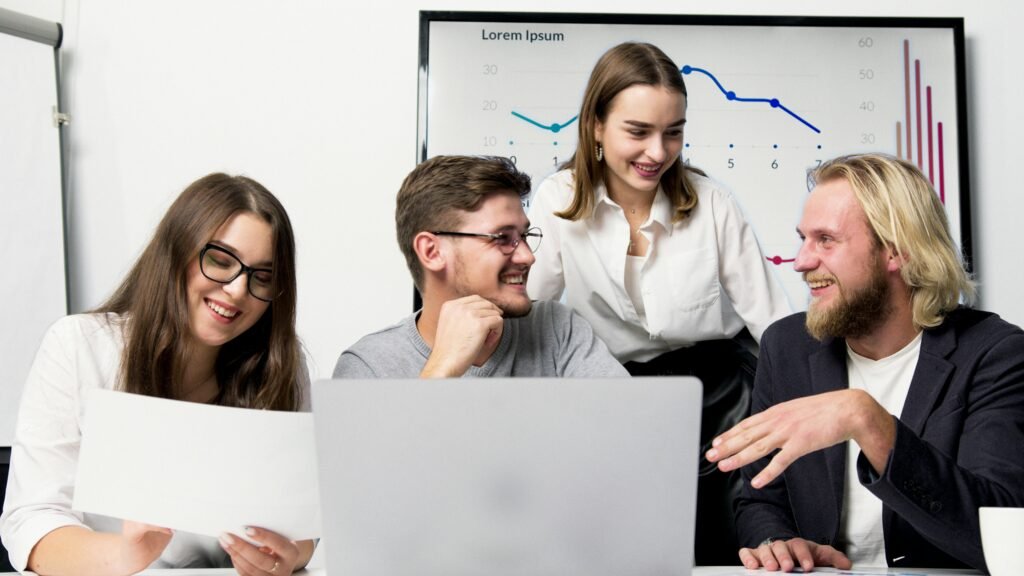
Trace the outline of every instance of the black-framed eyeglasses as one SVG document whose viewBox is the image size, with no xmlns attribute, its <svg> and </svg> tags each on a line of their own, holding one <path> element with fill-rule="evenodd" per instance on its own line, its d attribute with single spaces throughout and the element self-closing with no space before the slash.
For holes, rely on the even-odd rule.
<svg viewBox="0 0 1024 576">
<path fill-rule="evenodd" d="M 432 234 L 438 235 L 462 237 L 473 237 L 487 239 L 505 255 L 512 255 L 523 241 L 531 252 L 536 252 L 543 236 L 542 230 L 538 227 L 533 227 L 524 232 L 515 231 L 496 233 L 476 233 L 449 231 L 433 231 Z"/>
<path fill-rule="evenodd" d="M 269 269 L 255 268 L 246 265 L 232 252 L 218 245 L 208 243 L 200 252 L 199 256 L 200 270 L 205 277 L 212 281 L 224 284 L 231 283 L 244 272 L 247 276 L 247 289 L 250 295 L 262 301 L 271 302 L 279 293 L 276 288 L 273 271 Z"/>
</svg>

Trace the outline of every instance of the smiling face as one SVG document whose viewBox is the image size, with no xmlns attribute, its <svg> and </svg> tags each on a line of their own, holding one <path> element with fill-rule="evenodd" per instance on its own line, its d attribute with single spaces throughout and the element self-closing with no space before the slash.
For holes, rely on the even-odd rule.
<svg viewBox="0 0 1024 576">
<path fill-rule="evenodd" d="M 506 318 L 526 316 L 533 305 L 526 292 L 526 281 L 530 268 L 536 259 L 523 240 L 510 255 L 504 254 L 493 242 L 485 238 L 443 236 L 451 252 L 453 265 L 449 282 L 449 290 L 454 298 L 472 295 L 478 295 L 492 302 L 502 310 Z M 457 231 L 471 233 L 492 233 L 525 232 L 530 226 L 517 193 L 494 193 L 484 199 L 477 210 L 463 213 L 462 222 Z"/>
<path fill-rule="evenodd" d="M 218 348 L 243 333 L 255 324 L 267 310 L 270 304 L 252 296 L 248 290 L 249 274 L 242 273 L 231 282 L 223 284 L 209 279 L 201 272 L 198 256 L 188 265 L 187 292 L 189 315 L 189 328 L 196 344 L 203 347 Z M 232 216 L 215 231 L 210 243 L 223 248 L 235 255 L 245 265 L 255 268 L 273 269 L 273 238 L 271 225 L 250 212 L 239 212 Z"/>
<path fill-rule="evenodd" d="M 595 138 L 604 148 L 604 179 L 611 194 L 651 193 L 656 190 L 662 176 L 669 167 L 679 159 L 683 144 L 683 126 L 685 122 L 686 99 L 683 94 L 661 86 L 636 84 L 619 92 L 612 101 L 605 119 L 596 123 Z"/>
<path fill-rule="evenodd" d="M 801 272 L 810 289 L 810 301 L 807 314 L 807 330 L 816 338 L 834 337 L 859 338 L 869 334 L 885 322 L 890 313 L 891 289 L 888 280 L 884 250 L 878 245 L 851 187 L 845 180 L 839 179 L 819 184 L 808 197 L 798 231 L 803 241 L 795 263 L 796 271 Z"/>
</svg>

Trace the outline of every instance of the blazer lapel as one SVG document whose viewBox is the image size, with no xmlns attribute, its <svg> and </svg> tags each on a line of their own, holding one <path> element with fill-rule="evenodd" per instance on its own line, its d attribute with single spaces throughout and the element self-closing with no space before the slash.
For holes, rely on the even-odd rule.
<svg viewBox="0 0 1024 576">
<path fill-rule="evenodd" d="M 907 426 L 917 435 L 921 435 L 928 417 L 932 412 L 935 404 L 948 383 L 955 367 L 946 359 L 957 346 L 956 335 L 948 321 L 937 328 L 926 330 L 922 336 L 921 350 L 900 419 Z"/>
<path fill-rule="evenodd" d="M 841 339 L 832 339 L 817 352 L 810 356 L 811 394 L 818 394 L 848 388 L 848 375 L 846 365 L 846 352 L 845 341 Z M 833 543 L 838 534 L 846 469 L 848 442 L 845 442 L 822 450 L 829 478 L 829 484 L 832 489 L 832 501 L 835 514 L 833 521 Z"/>
</svg>

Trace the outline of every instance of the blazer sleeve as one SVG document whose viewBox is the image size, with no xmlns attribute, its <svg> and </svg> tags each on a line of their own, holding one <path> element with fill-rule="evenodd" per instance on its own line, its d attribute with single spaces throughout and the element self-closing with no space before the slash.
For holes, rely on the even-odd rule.
<svg viewBox="0 0 1024 576">
<path fill-rule="evenodd" d="M 1024 507 L 1024 342 L 1024 334 L 1017 330 L 1010 334 L 989 334 L 979 349 L 984 350 L 977 362 L 959 362 L 955 369 L 968 384 L 963 387 L 952 387 L 949 393 L 958 395 L 953 402 L 944 402 L 936 413 L 931 413 L 920 436 L 905 423 L 897 419 L 897 438 L 883 474 L 877 475 L 863 455 L 858 458 L 857 469 L 860 481 L 890 509 L 936 547 L 972 567 L 985 570 L 980 535 L 978 508 L 982 506 Z M 937 446 L 949 437 L 948 446 Z"/>
</svg>

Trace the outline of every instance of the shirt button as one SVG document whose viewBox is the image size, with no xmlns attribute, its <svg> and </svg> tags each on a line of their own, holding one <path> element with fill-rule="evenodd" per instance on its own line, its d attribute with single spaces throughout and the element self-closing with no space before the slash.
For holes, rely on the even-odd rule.
<svg viewBox="0 0 1024 576">
<path fill-rule="evenodd" d="M 941 502 L 937 501 L 932 501 L 930 504 L 930 509 L 932 513 L 939 513 L 942 509 L 943 507 Z"/>
</svg>

